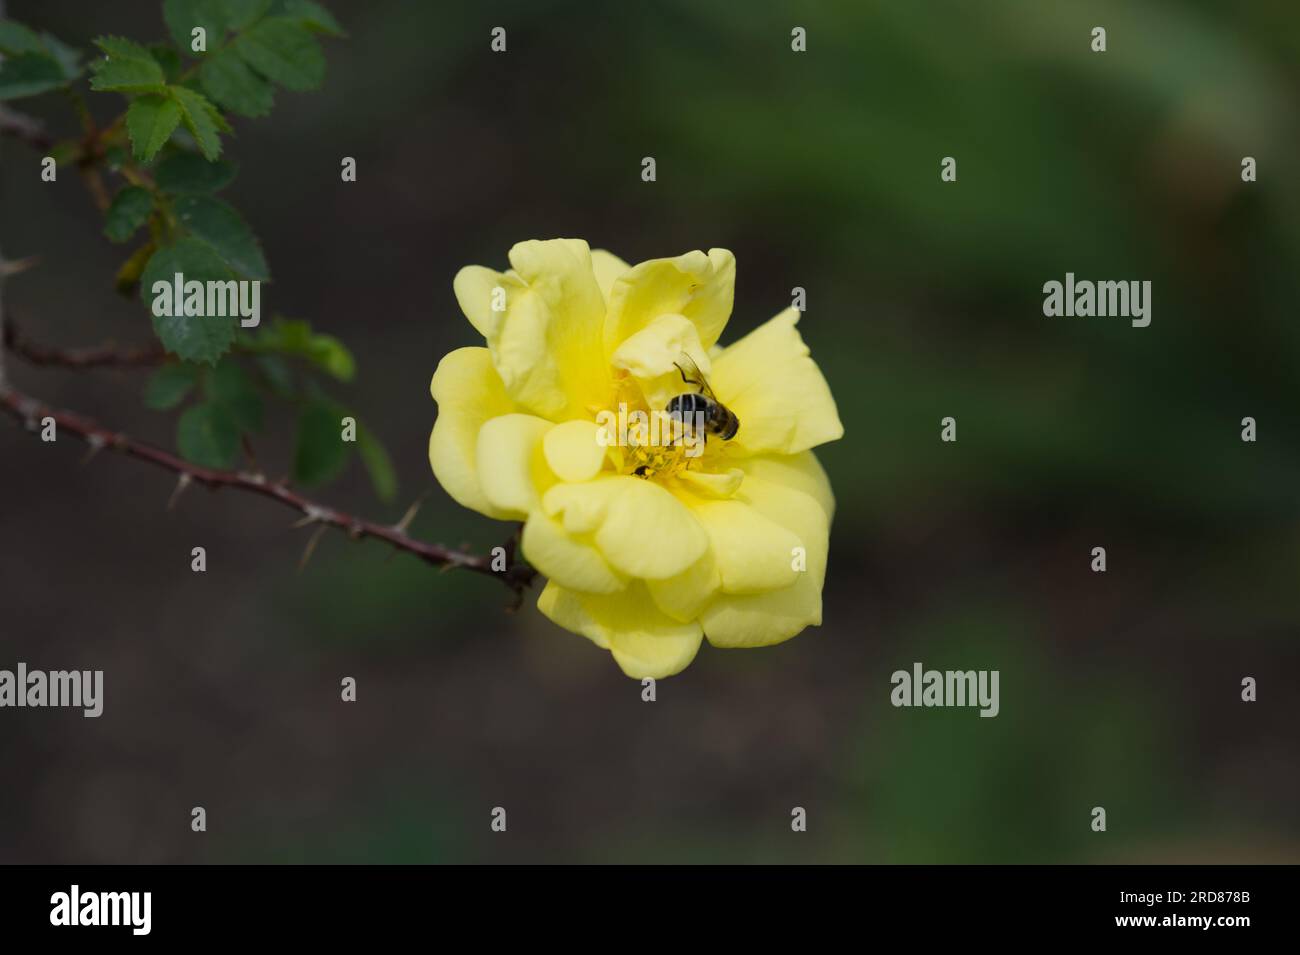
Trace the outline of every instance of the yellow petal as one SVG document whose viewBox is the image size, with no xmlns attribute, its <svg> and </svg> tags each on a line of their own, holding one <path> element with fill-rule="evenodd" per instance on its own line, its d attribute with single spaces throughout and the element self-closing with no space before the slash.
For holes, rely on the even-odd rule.
<svg viewBox="0 0 1300 955">
<path fill-rule="evenodd" d="M 577 536 L 566 533 L 559 522 L 547 516 L 539 510 L 530 515 L 524 529 L 521 540 L 524 556 L 534 567 L 552 581 L 566 588 L 591 593 L 610 593 L 623 589 L 627 580 L 611 568 L 594 545 Z"/>
<path fill-rule="evenodd" d="M 494 309 L 494 300 L 502 306 L 506 300 L 508 289 L 517 291 L 523 287 L 519 279 L 481 266 L 468 266 L 461 269 L 454 278 L 453 287 L 459 306 L 474 328 L 489 341 L 494 339 L 505 316 L 505 309 Z"/>
<path fill-rule="evenodd" d="M 494 368 L 487 348 L 469 347 L 455 350 L 442 359 L 431 382 L 431 393 L 438 405 L 438 415 L 430 437 L 429 459 L 436 478 L 452 498 L 462 505 L 493 518 L 504 519 L 507 515 L 489 502 L 480 485 L 476 463 L 478 432 L 488 419 L 510 413 L 514 408 Z"/>
<path fill-rule="evenodd" d="M 701 613 L 700 619 L 710 643 L 718 648 L 751 648 L 778 644 L 797 635 L 809 626 L 819 625 L 821 621 L 821 593 L 808 574 L 802 574 L 792 586 L 780 590 L 750 595 L 722 595 L 715 598 Z"/>
<path fill-rule="evenodd" d="M 759 594 L 720 594 L 700 614 L 709 641 L 717 647 L 750 647 L 776 644 L 821 621 L 821 593 L 825 575 L 829 532 L 829 490 L 822 487 L 824 476 L 810 453 L 783 460 L 778 459 L 747 469 L 746 478 L 736 497 L 798 537 L 805 550 L 806 571 L 798 572 L 791 586 Z M 775 479 L 778 475 L 787 480 L 798 474 L 798 479 L 789 483 Z"/>
<path fill-rule="evenodd" d="M 730 443 L 741 454 L 775 453 L 794 454 L 843 436 L 843 429 L 831 392 L 795 326 L 801 313 L 790 307 L 723 351 L 714 361 L 710 383 L 720 399 L 739 417 L 740 430 Z"/>
<path fill-rule="evenodd" d="M 702 643 L 702 626 L 697 622 L 681 623 L 661 614 L 647 596 L 634 616 L 623 614 L 608 616 L 627 628 L 611 631 L 610 650 L 616 662 L 626 675 L 638 680 L 647 678 L 662 679 L 679 673 L 692 663 Z"/>
<path fill-rule="evenodd" d="M 728 498 L 734 495 L 743 485 L 740 479 L 747 474 L 803 493 L 818 504 L 824 516 L 824 521 L 813 520 L 812 543 L 822 548 L 814 554 L 810 566 L 817 565 L 818 554 L 824 555 L 821 532 L 828 525 L 834 506 L 829 483 L 824 472 L 811 451 L 793 456 L 762 456 L 740 460 L 740 467 L 721 474 L 687 471 L 676 476 L 687 492 L 702 497 Z M 705 605 L 718 596 L 722 588 L 722 576 L 712 545 L 704 556 L 684 572 L 671 578 L 646 582 L 659 608 L 679 621 L 699 618 Z M 781 508 L 780 499 L 768 504 L 768 489 L 759 487 L 759 500 L 765 506 Z M 819 592 L 823 581 L 820 573 L 813 569 L 815 589 Z M 720 625 L 720 640 L 725 640 L 728 632 Z M 797 592 L 797 597 L 811 597 L 811 586 L 808 593 Z M 811 618 L 813 609 L 810 604 L 807 616 Z M 798 527 L 788 527 L 797 535 Z M 824 573 L 824 557 L 819 567 Z"/>
<path fill-rule="evenodd" d="M 540 505 L 541 495 L 556 481 L 546 464 L 542 446 L 545 434 L 553 427 L 550 422 L 532 415 L 514 413 L 491 419 L 483 425 L 479 432 L 476 453 L 477 470 L 481 487 L 490 504 L 509 519 L 523 520 Z"/>
<path fill-rule="evenodd" d="M 555 239 L 551 240 L 530 240 L 518 243 L 509 251 L 509 259 L 514 270 L 525 283 L 536 292 L 553 308 L 561 307 L 572 313 L 572 323 L 586 333 L 593 331 L 585 326 L 593 320 L 599 322 L 604 317 L 604 300 L 596 280 L 590 249 L 586 241 L 575 239 Z"/>
<path fill-rule="evenodd" d="M 707 546 L 707 536 L 689 509 L 671 493 L 653 482 L 630 476 L 610 476 L 583 483 L 554 485 L 543 497 L 543 508 L 548 515 L 560 519 L 565 530 L 571 534 L 588 534 L 614 569 L 630 577 L 661 579 L 678 575 L 701 557 Z"/>
<path fill-rule="evenodd" d="M 614 282 L 630 268 L 629 264 L 606 250 L 594 248 L 591 252 L 593 270 L 604 300 L 608 302 Z"/>
<path fill-rule="evenodd" d="M 646 581 L 646 586 L 657 606 L 664 612 L 676 620 L 683 622 L 698 620 L 704 607 L 719 594 L 721 587 L 721 575 L 713 552 L 710 547 L 698 561 L 679 574 L 667 579 Z"/>
<path fill-rule="evenodd" d="M 547 515 L 561 520 L 565 532 L 571 535 L 592 535 L 603 521 L 606 513 L 607 498 L 605 494 L 590 493 L 591 481 L 578 484 L 561 483 L 550 489 L 543 497 L 543 510 Z"/>
<path fill-rule="evenodd" d="M 538 596 L 537 607 L 545 616 L 560 626 L 574 633 L 585 636 L 602 649 L 609 650 L 609 643 L 605 630 L 597 625 L 582 605 L 580 593 L 565 588 L 551 579 Z"/>
<path fill-rule="evenodd" d="M 725 471 L 713 472 L 687 470 L 679 472 L 673 477 L 684 485 L 687 492 L 704 497 L 723 499 L 732 497 L 742 484 L 745 472 L 739 468 L 729 468 Z"/>
<path fill-rule="evenodd" d="M 593 422 L 584 420 L 573 420 L 556 425 L 546 434 L 543 445 L 546 460 L 550 468 L 563 482 L 578 482 L 590 480 L 599 472 L 606 458 L 607 446 L 601 443 L 605 432 Z"/>
<path fill-rule="evenodd" d="M 700 500 L 691 510 L 709 535 L 710 544 L 721 578 L 721 587 L 724 592 L 738 594 L 757 593 L 789 587 L 800 574 L 792 567 L 797 549 L 805 546 L 801 537 L 739 500 Z"/>
<path fill-rule="evenodd" d="M 829 539 L 831 508 L 827 506 L 828 486 L 823 490 L 817 483 L 817 477 L 825 478 L 814 456 L 806 452 L 798 456 L 770 459 L 753 459 L 746 471 L 746 479 L 734 498 L 747 504 L 760 514 L 795 534 L 806 549 L 808 571 L 799 575 L 813 578 L 819 594 L 824 576 Z M 790 478 L 801 473 L 808 485 L 802 486 Z M 778 472 L 777 465 L 785 465 L 784 470 Z"/>
<path fill-rule="evenodd" d="M 683 623 L 673 620 L 658 609 L 641 583 L 633 582 L 622 592 L 610 595 L 589 595 L 572 592 L 549 582 L 538 599 L 538 607 L 546 616 L 561 626 L 587 637 L 602 648 L 608 648 L 625 674 L 636 679 L 663 678 L 678 673 L 693 661 L 701 642 L 701 629 L 698 623 Z"/>
<path fill-rule="evenodd" d="M 688 355 L 706 376 L 712 365 L 700 341 L 697 326 L 683 315 L 665 314 L 659 316 L 622 342 L 609 359 L 612 366 L 628 371 L 638 382 L 651 410 L 662 411 L 673 396 L 698 389 L 686 382 L 679 365 L 682 354 Z"/>
<path fill-rule="evenodd" d="M 711 249 L 707 255 L 698 250 L 673 258 L 650 260 L 634 266 L 614 282 L 608 296 L 608 314 L 604 330 L 605 353 L 611 356 L 621 343 L 662 314 L 682 314 L 696 325 L 700 341 L 706 350 L 717 341 L 730 315 L 734 296 L 735 262 L 731 252 L 721 249 Z"/>
<path fill-rule="evenodd" d="M 761 480 L 801 491 L 816 500 L 824 512 L 828 526 L 834 514 L 835 503 L 828 477 L 814 453 L 809 450 L 795 455 L 767 455 L 750 457 L 737 460 L 738 469 Z"/>
<path fill-rule="evenodd" d="M 574 590 L 568 590 L 554 581 L 547 581 L 541 593 L 537 595 L 537 609 L 554 624 L 558 624 L 571 633 L 580 634 L 603 650 L 610 648 L 610 641 L 582 605 L 580 594 Z"/>
<path fill-rule="evenodd" d="M 495 365 L 508 394 L 523 410 L 554 420 L 582 417 L 608 401 L 609 375 L 601 338 L 606 306 L 595 276 L 589 249 L 583 240 L 559 240 L 521 242 L 510 250 L 511 272 L 504 274 L 477 267 L 462 269 L 455 281 L 457 298 L 469 319 L 485 337 Z M 493 310 L 493 295 L 499 288 L 504 297 L 504 311 Z"/>
</svg>

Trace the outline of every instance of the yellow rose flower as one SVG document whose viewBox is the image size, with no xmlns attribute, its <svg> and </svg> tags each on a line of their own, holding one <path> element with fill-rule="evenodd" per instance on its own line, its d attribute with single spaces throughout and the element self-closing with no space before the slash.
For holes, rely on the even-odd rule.
<svg viewBox="0 0 1300 955">
<path fill-rule="evenodd" d="M 549 619 L 607 649 L 628 676 L 661 678 L 680 672 L 693 660 L 704 636 L 717 648 L 775 645 L 819 623 L 833 501 L 828 479 L 810 449 L 844 434 L 834 401 L 798 330 L 799 310 L 789 308 L 726 349 L 716 346 L 733 305 L 735 259 L 729 251 L 716 249 L 629 265 L 579 239 L 520 242 L 509 251 L 510 270 L 504 273 L 473 265 L 460 270 L 453 284 L 459 305 L 488 347 L 463 347 L 443 357 L 430 390 L 440 409 L 430 438 L 429 459 L 437 479 L 456 501 L 491 518 L 524 522 L 521 544 L 524 557 L 548 579 L 537 606 Z M 693 362 L 720 403 L 736 415 L 740 427 L 730 439 L 689 429 L 648 444 L 644 431 L 623 433 L 611 423 L 617 412 L 662 413 L 674 396 L 703 390 L 684 381 Z"/>
</svg>

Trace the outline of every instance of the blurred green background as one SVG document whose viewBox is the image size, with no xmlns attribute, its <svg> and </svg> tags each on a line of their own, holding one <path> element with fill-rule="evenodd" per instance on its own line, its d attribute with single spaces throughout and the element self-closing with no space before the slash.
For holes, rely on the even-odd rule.
<svg viewBox="0 0 1300 955">
<path fill-rule="evenodd" d="M 350 398 L 395 455 L 404 502 L 378 505 L 358 468 L 321 497 L 386 520 L 432 486 L 412 531 L 428 539 L 490 547 L 503 528 L 457 507 L 431 480 L 425 449 L 435 410 L 426 390 L 439 356 L 476 338 L 456 307 L 450 280 L 462 264 L 499 266 L 520 239 L 577 235 L 632 261 L 723 245 L 739 259 L 731 341 L 788 305 L 794 285 L 809 294 L 802 330 L 837 397 L 847 437 L 819 452 L 838 496 L 823 626 L 772 650 L 702 653 L 648 705 L 604 653 L 526 609 L 509 616 L 500 585 L 329 536 L 300 574 L 294 572 L 307 531 L 290 531 L 288 512 L 248 497 L 192 491 L 168 514 L 169 476 L 108 454 L 80 468 L 81 446 L 47 446 L 0 426 L 0 664 L 106 669 L 105 716 L 25 710 L 0 715 L 0 859 L 7 861 L 1300 862 L 1298 731 L 1300 295 L 1300 8 L 1288 4 L 984 2 L 578 4 L 529 2 L 331 4 L 352 37 L 330 44 L 323 92 L 281 96 L 269 121 L 240 121 L 228 153 L 242 168 L 228 195 L 259 232 L 276 280 L 266 300 L 350 344 L 361 368 Z M 119 259 L 75 175 L 42 185 L 30 150 L 0 142 L 0 249 L 43 263 L 6 286 L 11 314 L 33 338 L 65 346 L 149 337 L 146 312 L 110 290 Z M 139 405 L 140 373 L 37 370 L 9 360 L 11 378 L 29 392 L 169 445 L 173 420 Z M 9 0 L 9 15 L 84 48 L 101 33 L 162 39 L 159 5 Z M 889 675 L 912 665 L 1001 671 L 1001 715 L 891 707 Z M 1041 286 L 1065 275 L 1153 282 L 1153 320 L 1044 318 Z M 263 464 L 288 469 L 290 421 L 258 445 Z M 70 134 L 66 104 L 46 96 L 16 104 Z M 207 546 L 209 573 L 190 573 L 189 549 Z M 358 158 L 358 182 L 339 182 L 339 157 Z M 358 703 L 338 702 L 342 676 L 358 678 Z M 189 832 L 192 805 L 208 809 L 209 832 Z M 492 26 L 508 29 L 508 53 L 488 51 Z M 508 833 L 489 832 L 491 807 L 508 809 Z M 943 416 L 958 418 L 958 443 L 939 442 Z M 1241 157 L 1258 159 L 1259 182 L 1241 183 Z M 1259 702 L 1239 701 L 1243 676 L 1259 680 Z M 940 183 L 941 157 L 957 158 L 958 182 Z M 808 809 L 808 832 L 790 832 L 791 807 Z M 1108 573 L 1088 569 L 1096 545 L 1108 548 Z M 91 103 L 110 120 L 121 100 L 100 94 Z M 808 52 L 790 52 L 792 27 L 807 28 Z M 640 181 L 641 157 L 656 157 L 658 182 Z M 1108 29 L 1108 52 L 1090 51 L 1091 28 Z M 1245 415 L 1258 419 L 1258 443 L 1239 440 Z M 1096 805 L 1108 809 L 1107 833 L 1088 826 Z"/>
</svg>

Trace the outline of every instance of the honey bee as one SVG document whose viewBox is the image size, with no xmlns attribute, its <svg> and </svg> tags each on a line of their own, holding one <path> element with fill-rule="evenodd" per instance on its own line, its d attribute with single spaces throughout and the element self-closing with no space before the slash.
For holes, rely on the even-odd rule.
<svg viewBox="0 0 1300 955">
<path fill-rule="evenodd" d="M 665 409 L 666 416 L 678 422 L 683 430 L 693 427 L 698 420 L 703 424 L 698 440 L 701 450 L 710 433 L 727 441 L 739 431 L 738 417 L 719 401 L 696 363 L 684 352 L 674 364 L 685 382 L 696 387 L 698 391 L 684 393 L 671 398 Z M 655 473 L 685 466 L 682 457 L 683 445 L 674 440 L 672 446 L 661 451 L 658 460 L 637 466 L 632 473 L 646 479 Z M 692 444 L 688 438 L 686 446 Z"/>
<path fill-rule="evenodd" d="M 740 424 L 737 416 L 719 401 L 695 362 L 683 352 L 675 363 L 684 382 L 699 388 L 698 392 L 690 392 L 675 396 L 668 402 L 665 411 L 668 415 L 685 423 L 700 420 L 697 416 L 702 416 L 705 432 L 726 440 L 733 438 L 738 431 Z"/>
</svg>

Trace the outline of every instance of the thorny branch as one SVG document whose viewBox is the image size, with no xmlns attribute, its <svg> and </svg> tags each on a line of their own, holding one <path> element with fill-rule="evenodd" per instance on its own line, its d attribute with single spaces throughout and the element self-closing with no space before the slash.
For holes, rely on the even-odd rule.
<svg viewBox="0 0 1300 955">
<path fill-rule="evenodd" d="M 0 407 L 30 431 L 38 431 L 42 419 L 51 418 L 58 430 L 81 437 L 90 447 L 87 457 L 104 448 L 154 464 L 178 475 L 178 483 L 168 504 L 169 509 L 185 489 L 196 482 L 213 490 L 230 488 L 269 498 L 303 515 L 294 526 L 317 525 L 301 561 L 308 560 L 322 532 L 335 527 L 354 539 L 374 538 L 442 569 L 460 568 L 501 579 L 513 593 L 512 609 L 521 605 L 524 592 L 536 578 L 536 570 L 516 558 L 517 533 L 505 545 L 505 569 L 495 571 L 493 558 L 414 539 L 405 532 L 415 510 L 415 504 L 396 525 L 379 524 L 318 503 L 291 489 L 285 481 L 271 481 L 258 471 L 226 470 L 201 467 L 166 451 L 107 428 L 80 414 L 55 410 L 9 385 L 4 362 L 7 351 L 36 365 L 75 368 L 154 365 L 166 359 L 160 344 L 122 348 L 112 344 L 76 349 L 56 349 L 32 343 L 5 319 L 0 295 Z M 40 122 L 0 105 L 0 136 L 10 136 L 37 150 L 46 152 L 56 144 Z M 102 154 L 94 127 L 88 129 L 79 164 L 92 197 L 102 209 L 107 202 L 97 163 Z M 6 274 L 4 259 L 0 256 L 0 294 Z"/>
<path fill-rule="evenodd" d="M 58 349 L 33 342 L 20 331 L 11 319 L 3 329 L 3 348 L 30 363 L 41 366 L 74 368 L 151 366 L 163 363 L 166 354 L 160 343 L 155 342 L 141 346 L 119 346 L 111 342 L 95 346 L 72 349 Z"/>
<path fill-rule="evenodd" d="M 232 488 L 269 498 L 300 513 L 302 517 L 295 527 L 313 524 L 340 529 L 353 539 L 375 538 L 399 550 L 409 553 L 432 565 L 447 568 L 461 568 L 502 579 L 514 593 L 516 607 L 522 599 L 522 593 L 534 580 L 536 573 L 532 568 L 515 560 L 513 543 L 506 545 L 507 558 L 505 571 L 493 571 L 491 557 L 421 541 L 406 535 L 404 526 L 410 515 L 397 525 L 382 525 L 318 503 L 294 491 L 284 481 L 271 481 L 259 472 L 213 469 L 196 465 L 166 451 L 104 427 L 84 416 L 51 408 L 13 388 L 0 386 L 0 407 L 32 431 L 39 431 L 42 419 L 51 418 L 58 431 L 74 434 L 89 445 L 92 453 L 104 448 L 148 462 L 178 475 L 178 484 L 171 503 L 190 484 L 201 484 L 213 490 Z"/>
</svg>

